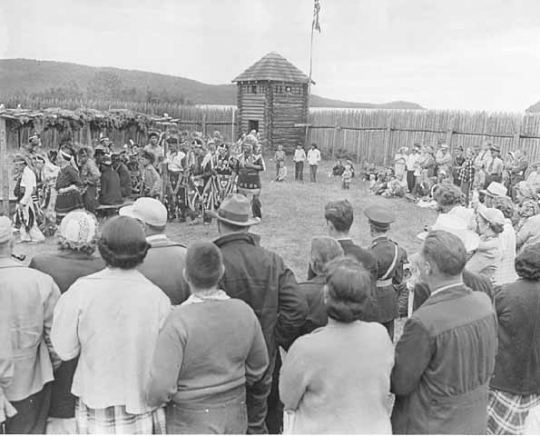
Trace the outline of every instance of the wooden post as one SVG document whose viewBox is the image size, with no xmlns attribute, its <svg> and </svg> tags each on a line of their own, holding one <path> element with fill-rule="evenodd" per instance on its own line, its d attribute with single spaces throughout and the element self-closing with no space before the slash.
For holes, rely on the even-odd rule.
<svg viewBox="0 0 540 436">
<path fill-rule="evenodd" d="M 456 116 L 455 113 L 450 122 L 450 124 L 448 128 L 446 133 L 446 137 L 445 141 L 449 148 L 449 150 L 452 150 L 452 144 L 451 144 L 454 128 Z"/>
<path fill-rule="evenodd" d="M 513 136 L 512 147 L 513 151 L 516 151 L 520 149 L 520 140 L 523 116 L 521 116 L 517 122 L 517 126 L 515 126 L 514 134 Z"/>
<path fill-rule="evenodd" d="M 202 130 L 203 136 L 206 136 L 207 134 L 206 115 L 206 113 L 203 113 L 202 124 Z"/>
<path fill-rule="evenodd" d="M 2 203 L 2 214 L 8 216 L 10 215 L 9 192 L 9 169 L 7 151 L 7 138 L 6 119 L 0 116 L 0 183 L 2 195 L 3 196 Z"/>
<path fill-rule="evenodd" d="M 391 142 L 392 124 L 392 114 L 388 119 L 388 125 L 385 131 L 384 144 L 384 150 L 383 165 L 386 166 L 388 158 L 389 150 Z"/>
<path fill-rule="evenodd" d="M 236 142 L 235 131 L 235 109 L 233 106 L 232 110 L 232 114 L 231 129 L 231 139 L 230 137 L 231 144 L 235 143 Z"/>
</svg>

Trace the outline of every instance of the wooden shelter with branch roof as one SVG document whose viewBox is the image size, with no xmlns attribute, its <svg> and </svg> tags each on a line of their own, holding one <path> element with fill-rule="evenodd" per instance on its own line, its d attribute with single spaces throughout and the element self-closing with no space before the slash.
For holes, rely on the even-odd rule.
<svg viewBox="0 0 540 436">
<path fill-rule="evenodd" d="M 237 132 L 239 136 L 252 130 L 257 130 L 268 149 L 273 149 L 282 144 L 285 149 L 291 151 L 299 144 L 304 146 L 306 138 L 306 127 L 309 105 L 309 98 L 310 78 L 281 55 L 275 52 L 271 52 L 254 64 L 233 80 L 237 85 Z"/>
<path fill-rule="evenodd" d="M 53 143 L 45 144 L 52 148 L 58 147 L 63 140 L 73 141 L 72 135 L 77 132 L 81 144 L 92 145 L 92 135 L 96 136 L 103 132 L 133 128 L 146 134 L 151 127 L 162 125 L 177 125 L 178 119 L 173 119 L 168 116 L 147 115 L 125 109 L 110 109 L 106 111 L 85 108 L 74 110 L 51 108 L 39 110 L 25 109 L 10 109 L 0 108 L 0 215 L 4 214 L 9 215 L 15 200 L 12 190 L 10 160 L 11 155 L 17 152 L 21 144 L 21 131 L 30 129 L 41 134 L 46 131 L 59 132 L 65 139 L 57 140 L 55 133 Z M 84 128 L 86 135 L 80 135 Z"/>
</svg>

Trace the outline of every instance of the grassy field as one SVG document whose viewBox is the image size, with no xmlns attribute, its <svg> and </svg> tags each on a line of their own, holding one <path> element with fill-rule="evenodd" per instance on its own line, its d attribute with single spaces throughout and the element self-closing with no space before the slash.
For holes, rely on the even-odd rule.
<svg viewBox="0 0 540 436">
<path fill-rule="evenodd" d="M 435 213 L 418 207 L 404 199 L 388 199 L 370 194 L 367 189 L 367 184 L 355 178 L 350 190 L 342 190 L 340 180 L 327 177 L 333 162 L 323 162 L 319 170 L 317 184 L 306 181 L 302 183 L 294 181 L 294 169 L 291 162 L 288 163 L 290 178 L 284 183 L 273 183 L 274 164 L 271 160 L 267 164 L 268 170 L 262 177 L 263 187 L 261 199 L 263 207 L 263 219 L 261 224 L 253 227 L 252 231 L 261 235 L 261 245 L 280 254 L 288 265 L 295 273 L 299 281 L 305 280 L 307 272 L 310 243 L 312 237 L 325 234 L 324 206 L 329 200 L 348 199 L 354 207 L 355 218 L 351 233 L 353 240 L 364 247 L 370 244 L 369 226 L 362 210 L 376 203 L 383 204 L 395 211 L 397 219 L 391 230 L 391 237 L 411 254 L 417 250 L 420 244 L 416 236 L 426 224 L 432 224 L 435 219 Z M 174 222 L 169 224 L 167 231 L 170 238 L 187 245 L 196 241 L 211 240 L 218 237 L 217 224 L 190 226 Z M 15 249 L 16 254 L 26 254 L 28 261 L 35 253 L 54 250 L 57 242 L 51 238 L 44 244 L 36 246 L 19 244 Z M 309 180 L 308 170 L 303 176 Z"/>
</svg>

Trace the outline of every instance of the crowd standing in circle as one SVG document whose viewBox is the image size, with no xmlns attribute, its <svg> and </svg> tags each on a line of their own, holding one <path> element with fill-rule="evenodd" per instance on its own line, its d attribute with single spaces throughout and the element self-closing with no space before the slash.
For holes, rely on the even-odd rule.
<svg viewBox="0 0 540 436">
<path fill-rule="evenodd" d="M 429 200 L 440 213 L 434 223 L 418 236 L 423 243 L 418 253 L 407 253 L 394 239 L 395 212 L 379 203 L 363 210 L 372 240 L 367 248 L 356 244 L 349 233 L 356 216 L 348 200 L 329 201 L 321 210 L 327 235 L 312 238 L 307 281 L 300 282 L 279 254 L 265 249 L 255 230 L 262 218 L 260 173 L 266 166 L 254 131 L 232 146 L 194 136 L 187 147 L 177 140 L 166 153 L 158 133 L 141 152 L 134 144 L 129 152 L 140 154 L 140 160 L 112 153 L 107 137 L 94 151 L 65 144 L 56 152 L 57 167 L 36 153 L 40 138 L 35 136 L 16 159 L 18 209 L 15 217 L 25 241 L 39 242 L 44 237 L 39 225 L 58 222 L 58 252 L 36 255 L 26 268 L 13 259 L 13 221 L 0 216 L 0 421 L 6 433 L 45 433 L 84 434 L 107 433 L 159 434 L 208 433 L 233 434 L 275 433 L 522 434 L 540 423 L 540 323 L 540 235 L 537 175 L 524 173 L 522 152 L 501 164 L 497 148 L 489 144 L 467 156 L 449 154 L 448 147 L 400 150 L 395 173 L 414 193 L 429 187 Z M 166 237 L 167 222 L 197 213 L 193 198 L 201 204 L 199 219 L 216 222 L 219 238 L 186 247 Z M 314 144 L 307 156 L 301 147 L 294 150 L 295 178 L 303 182 L 303 161 L 309 162 L 311 181 L 315 183 L 320 154 Z M 119 214 L 100 225 L 93 212 L 104 206 L 116 206 Z M 275 154 L 277 178 L 286 163 L 287 155 L 280 147 Z M 396 318 L 408 317 L 393 349 Z M 331 173 L 337 177 L 354 170 L 349 162 Z"/>
</svg>

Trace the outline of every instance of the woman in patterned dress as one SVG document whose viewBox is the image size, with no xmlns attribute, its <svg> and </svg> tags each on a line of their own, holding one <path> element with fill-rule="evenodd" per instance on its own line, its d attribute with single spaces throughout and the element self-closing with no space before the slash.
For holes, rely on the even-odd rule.
<svg viewBox="0 0 540 436">
<path fill-rule="evenodd" d="M 58 151 L 57 160 L 57 164 L 60 168 L 56 182 L 56 187 L 57 195 L 55 209 L 57 216 L 57 221 L 61 221 L 64 216 L 71 211 L 84 208 L 84 204 L 81 193 L 83 188 L 83 184 L 79 172 L 72 163 L 73 159 L 73 153 L 68 149 L 62 149 Z"/>
</svg>

